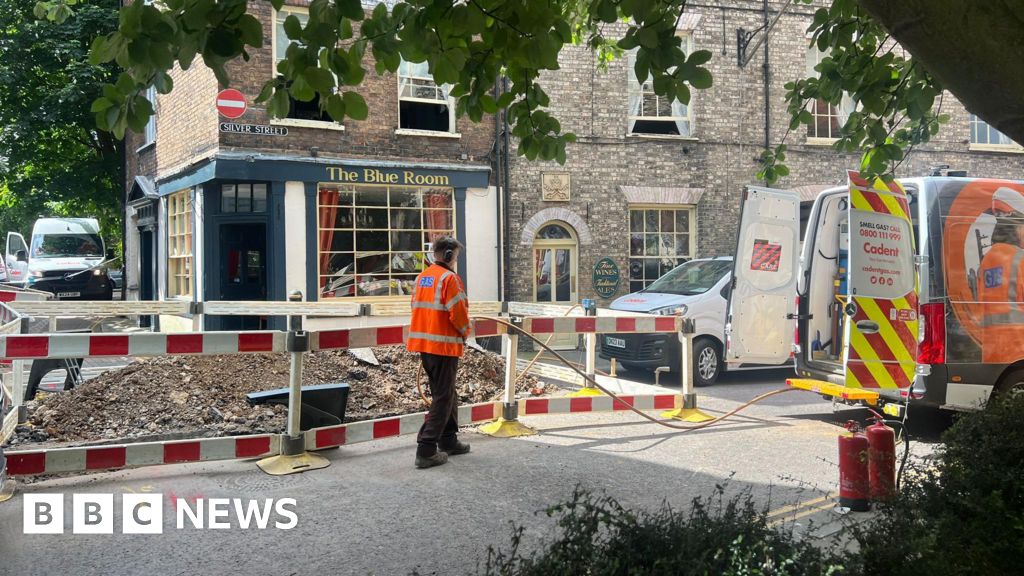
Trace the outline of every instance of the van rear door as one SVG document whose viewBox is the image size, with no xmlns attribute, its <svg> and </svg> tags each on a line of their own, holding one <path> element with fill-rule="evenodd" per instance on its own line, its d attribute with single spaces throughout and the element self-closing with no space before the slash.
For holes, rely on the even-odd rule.
<svg viewBox="0 0 1024 576">
<path fill-rule="evenodd" d="M 916 365 L 918 325 L 918 284 L 914 256 L 914 242 L 908 197 L 904 189 L 895 181 L 887 183 L 878 178 L 872 183 L 861 178 L 857 172 L 848 173 L 850 186 L 849 232 L 850 238 L 848 281 L 850 297 L 845 304 L 846 321 L 845 356 L 846 386 L 851 387 L 886 389 L 908 389 L 913 383 Z"/>
<path fill-rule="evenodd" d="M 730 291 L 726 329 L 726 360 L 731 363 L 782 364 L 790 359 L 795 323 L 795 301 L 798 266 L 800 198 L 798 192 L 748 186 L 743 193 L 738 244 L 734 257 L 733 283 Z"/>
<path fill-rule="evenodd" d="M 28 261 L 27 263 L 28 247 L 22 235 L 16 232 L 8 232 L 6 240 L 5 255 L 5 261 L 8 272 L 8 282 L 16 284 L 23 284 L 27 279 Z M 22 261 L 18 261 L 17 255 L 23 250 L 26 260 Z"/>
</svg>

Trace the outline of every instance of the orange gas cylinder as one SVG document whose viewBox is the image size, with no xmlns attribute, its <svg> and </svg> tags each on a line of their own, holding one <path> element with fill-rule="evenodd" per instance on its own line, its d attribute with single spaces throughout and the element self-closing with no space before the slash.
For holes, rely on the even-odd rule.
<svg viewBox="0 0 1024 576">
<path fill-rule="evenodd" d="M 868 466 L 870 499 L 874 501 L 884 501 L 890 499 L 896 492 L 896 472 L 895 431 L 883 423 L 881 417 L 875 417 L 875 423 L 866 429 L 866 435 L 869 446 L 868 455 Z"/>
<path fill-rule="evenodd" d="M 869 444 L 867 436 L 860 432 L 855 422 L 850 421 L 845 425 L 849 432 L 839 436 L 839 501 L 840 505 L 854 511 L 867 511 L 869 507 L 869 481 L 868 458 Z"/>
</svg>

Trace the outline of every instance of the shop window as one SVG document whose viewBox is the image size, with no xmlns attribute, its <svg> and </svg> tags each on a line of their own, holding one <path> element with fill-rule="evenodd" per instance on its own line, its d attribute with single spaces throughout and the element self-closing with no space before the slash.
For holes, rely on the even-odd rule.
<svg viewBox="0 0 1024 576">
<path fill-rule="evenodd" d="M 283 7 L 276 15 L 274 38 L 274 51 L 275 73 L 277 64 L 284 59 L 288 47 L 291 42 L 284 29 L 284 22 L 290 16 L 294 15 L 305 28 L 308 21 L 308 12 L 304 9 L 300 9 L 292 7 Z M 290 104 L 287 120 L 292 120 L 310 122 L 323 122 L 329 124 L 334 124 L 329 115 L 321 110 L 319 94 L 310 101 L 306 102 L 297 100 L 289 96 Z"/>
<path fill-rule="evenodd" d="M 320 184 L 318 195 L 318 268 L 320 298 L 362 296 L 399 296 L 412 294 L 415 278 L 423 270 L 433 242 L 442 235 L 454 235 L 454 194 L 451 188 L 393 186 L 380 185 Z"/>
<path fill-rule="evenodd" d="M 221 213 L 262 213 L 267 211 L 267 184 L 243 184 L 224 184 L 221 188 Z"/>
<path fill-rule="evenodd" d="M 189 189 L 169 195 L 167 201 L 168 225 L 168 244 L 167 248 L 168 260 L 168 297 L 192 297 L 192 266 L 193 262 L 192 245 L 192 208 Z"/>
<path fill-rule="evenodd" d="M 855 108 L 855 104 L 849 96 L 844 92 L 840 105 L 836 106 L 820 99 L 809 102 L 808 107 L 813 120 L 806 130 L 808 139 L 827 140 L 831 141 L 838 139 L 841 135 L 841 129 Z M 813 44 L 807 49 L 805 62 L 806 66 L 805 73 L 807 77 L 817 77 L 819 72 L 814 70 L 827 54 L 818 50 Z"/>
<path fill-rule="evenodd" d="M 1007 136 L 974 114 L 970 114 L 970 144 L 974 147 L 995 147 L 1011 149 L 1018 149 L 1022 147 Z"/>
<path fill-rule="evenodd" d="M 407 62 L 403 60 L 400 65 L 398 77 L 400 129 L 453 133 L 455 129 L 455 118 L 453 101 L 449 96 L 449 87 L 436 85 L 426 62 L 418 63 Z"/>
<path fill-rule="evenodd" d="M 658 95 L 654 92 L 653 81 L 649 76 L 642 84 L 637 78 L 634 70 L 636 61 L 636 51 L 629 52 L 628 63 L 629 86 L 628 99 L 628 133 L 633 134 L 692 137 L 692 118 L 690 106 L 677 100 L 671 102 L 667 97 Z M 690 53 L 692 49 L 690 35 L 686 34 L 682 37 L 684 53 Z"/>
<path fill-rule="evenodd" d="M 695 212 L 693 207 L 630 207 L 629 214 L 630 241 L 629 262 L 630 292 L 635 292 L 644 288 L 670 270 L 692 258 L 694 250 L 694 222 Z"/>
</svg>

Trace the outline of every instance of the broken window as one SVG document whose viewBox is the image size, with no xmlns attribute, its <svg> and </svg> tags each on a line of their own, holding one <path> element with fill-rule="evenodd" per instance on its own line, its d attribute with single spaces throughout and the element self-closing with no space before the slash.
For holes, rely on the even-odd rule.
<svg viewBox="0 0 1024 576">
<path fill-rule="evenodd" d="M 449 87 L 436 85 L 426 62 L 418 63 L 407 62 L 403 60 L 400 65 L 398 77 L 399 85 L 399 128 L 405 130 L 414 130 L 455 133 L 455 118 L 453 102 L 449 95 Z"/>
<path fill-rule="evenodd" d="M 635 75 L 636 51 L 629 52 L 628 63 L 629 86 L 628 101 L 628 134 L 662 135 L 686 137 L 692 136 L 692 119 L 690 107 L 677 100 L 671 102 L 667 96 L 660 96 L 655 93 L 653 86 L 653 79 L 649 76 L 642 84 Z M 689 34 L 682 36 L 682 47 L 684 52 L 688 54 L 692 51 Z"/>
<path fill-rule="evenodd" d="M 844 92 L 839 107 L 820 99 L 809 101 L 808 107 L 814 121 L 808 126 L 807 138 L 833 140 L 840 138 L 842 127 L 856 107 L 852 99 Z M 814 70 L 827 54 L 818 50 L 816 46 L 812 44 L 808 49 L 806 55 L 806 77 L 818 77 L 819 72 Z"/>
</svg>

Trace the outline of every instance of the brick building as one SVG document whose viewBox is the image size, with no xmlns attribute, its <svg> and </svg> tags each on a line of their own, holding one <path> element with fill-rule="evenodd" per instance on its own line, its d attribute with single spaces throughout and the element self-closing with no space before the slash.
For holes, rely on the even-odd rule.
<svg viewBox="0 0 1024 576">
<path fill-rule="evenodd" d="M 497 127 L 493 120 L 476 124 L 456 118 L 446 91 L 433 83 L 424 65 L 403 64 L 398 74 L 375 75 L 372 64 L 360 91 L 370 107 L 369 119 L 337 124 L 320 115 L 317 103 L 294 102 L 288 118 L 269 120 L 264 107 L 253 102 L 288 44 L 282 25 L 287 16 L 307 17 L 303 0 L 289 0 L 278 14 L 267 1 L 250 2 L 250 9 L 263 24 L 266 46 L 230 66 L 231 87 L 240 91 L 249 108 L 234 120 L 218 114 L 217 103 L 232 113 L 231 102 L 218 102 L 219 88 L 213 74 L 199 62 L 186 72 L 175 71 L 173 93 L 156 97 L 156 115 L 144 134 L 130 135 L 127 142 L 126 287 L 129 299 L 245 300 L 284 300 L 289 292 L 300 289 L 310 300 L 354 296 L 406 298 L 432 237 L 452 232 L 469 246 L 460 263 L 472 299 L 498 300 L 500 251 L 497 189 L 491 185 L 491 155 Z M 233 318 L 207 318 L 207 329 L 238 327 Z M 238 320 L 247 328 L 262 324 L 259 318 Z"/>
<path fill-rule="evenodd" d="M 771 19 L 786 2 L 769 0 L 767 16 L 761 0 L 723 0 L 719 2 L 689 2 L 678 30 L 691 49 L 708 49 L 715 55 L 707 65 L 715 80 L 712 89 L 694 92 L 689 106 L 671 106 L 637 83 L 628 58 L 617 59 L 606 72 L 598 71 L 593 54 L 583 48 L 568 47 L 560 57 L 561 70 L 546 75 L 541 83 L 550 96 L 552 113 L 561 120 L 563 129 L 577 134 L 578 142 L 569 145 L 566 165 L 512 158 L 509 192 L 509 290 L 511 299 L 570 301 L 596 296 L 592 278 L 596 263 L 608 257 L 621 272 L 621 281 L 608 298 L 597 297 L 599 304 L 638 289 L 687 258 L 732 254 L 743 185 L 756 184 L 757 158 L 767 142 L 773 146 L 781 141 L 789 126 L 784 83 L 806 76 L 818 54 L 809 50 L 806 30 L 817 6 L 791 5 L 768 37 L 767 84 L 762 47 L 743 68 L 737 62 L 737 29 L 755 30 Z M 927 174 L 930 166 L 946 164 L 975 176 L 1021 178 L 1024 161 L 1020 147 L 968 113 L 951 95 L 945 94 L 941 110 L 952 118 L 931 143 L 913 151 L 898 173 L 903 176 Z M 824 188 L 845 182 L 845 170 L 859 166 L 859 156 L 840 155 L 830 148 L 845 110 L 820 106 L 814 109 L 816 123 L 787 135 L 787 163 L 792 172 L 775 187 L 800 190 L 809 200 Z"/>
</svg>

